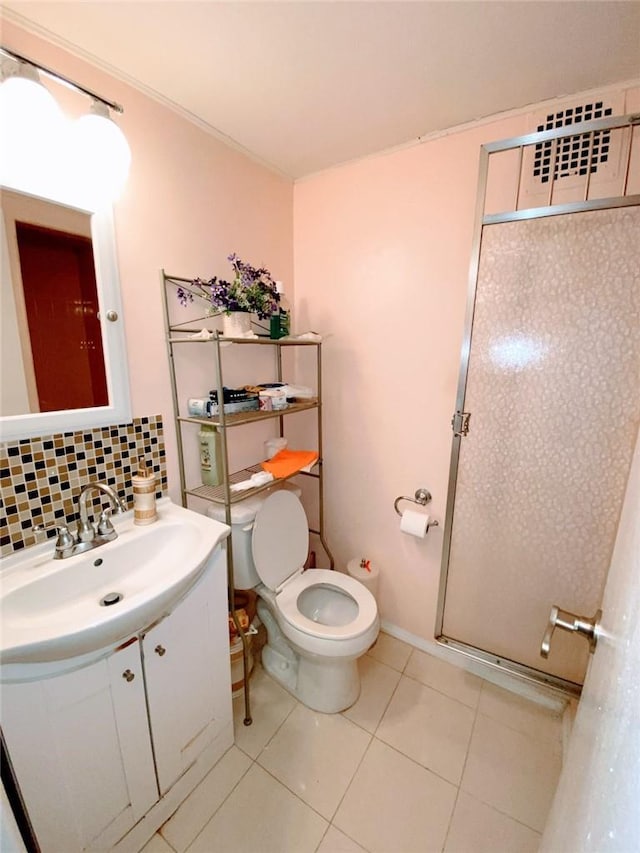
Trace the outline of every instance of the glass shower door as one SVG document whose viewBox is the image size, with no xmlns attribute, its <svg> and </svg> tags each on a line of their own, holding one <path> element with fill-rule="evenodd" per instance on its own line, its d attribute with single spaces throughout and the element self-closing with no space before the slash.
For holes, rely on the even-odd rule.
<svg viewBox="0 0 640 853">
<path fill-rule="evenodd" d="M 582 684 L 588 657 L 588 644 L 576 636 L 557 631 L 548 661 L 540 658 L 540 645 L 552 604 L 575 613 L 593 615 L 600 605 L 640 419 L 640 208 L 626 207 L 497 223 L 483 227 L 463 411 L 471 413 L 468 434 L 460 439 L 452 514 L 445 557 L 446 579 L 439 635 L 488 655 L 563 681 Z"/>
</svg>

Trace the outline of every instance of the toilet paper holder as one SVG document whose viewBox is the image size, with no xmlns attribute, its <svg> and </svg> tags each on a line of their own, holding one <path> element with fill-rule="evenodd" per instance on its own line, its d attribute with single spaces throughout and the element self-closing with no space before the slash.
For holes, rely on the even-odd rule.
<svg viewBox="0 0 640 853">
<path fill-rule="evenodd" d="M 406 496 L 398 496 L 394 502 L 394 508 L 397 514 L 402 518 L 402 512 L 398 507 L 399 502 L 405 500 L 423 506 L 429 503 L 432 499 L 431 493 L 424 488 L 417 489 L 413 498 Z M 429 527 L 438 526 L 439 522 L 436 520 L 429 521 Z"/>
</svg>

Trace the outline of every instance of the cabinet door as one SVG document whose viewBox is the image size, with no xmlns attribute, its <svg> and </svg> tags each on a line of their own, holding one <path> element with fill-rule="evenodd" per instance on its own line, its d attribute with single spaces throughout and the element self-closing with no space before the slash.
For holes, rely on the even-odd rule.
<svg viewBox="0 0 640 853">
<path fill-rule="evenodd" d="M 150 721 L 160 790 L 163 795 L 193 763 L 205 747 L 212 742 L 232 717 L 227 609 L 226 578 L 224 552 L 217 548 L 210 567 L 201 580 L 174 612 L 150 631 L 143 639 L 143 651 Z"/>
<path fill-rule="evenodd" d="M 11 760 L 42 853 L 71 853 L 94 847 L 105 849 L 111 846 L 137 822 L 158 798 L 154 772 L 146 708 L 139 643 L 135 641 L 112 656 L 80 669 L 40 681 L 2 685 L 2 726 Z"/>
</svg>

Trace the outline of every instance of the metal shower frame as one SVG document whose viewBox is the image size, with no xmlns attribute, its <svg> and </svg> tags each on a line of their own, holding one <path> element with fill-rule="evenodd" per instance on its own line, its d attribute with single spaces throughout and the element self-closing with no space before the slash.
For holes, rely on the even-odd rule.
<svg viewBox="0 0 640 853">
<path fill-rule="evenodd" d="M 479 172 L 465 320 L 455 411 L 452 419 L 453 437 L 451 452 L 443 546 L 435 629 L 435 638 L 438 643 L 445 645 L 483 664 L 509 673 L 527 681 L 552 687 L 572 695 L 580 695 L 580 685 L 495 654 L 447 636 L 443 632 L 444 613 L 461 440 L 468 430 L 469 415 L 464 410 L 483 228 L 486 225 L 596 210 L 640 206 L 640 194 L 626 194 L 634 142 L 634 128 L 640 127 L 640 113 L 627 115 L 589 121 L 506 139 L 482 145 L 480 151 Z M 552 169 L 547 206 L 517 209 L 520 194 L 525 149 L 549 141 L 555 142 L 552 157 L 556 154 L 560 139 L 592 134 L 589 152 L 593 144 L 593 133 L 617 129 L 629 131 L 629 142 L 624 171 L 621 177 L 622 195 L 607 198 L 589 199 L 591 171 L 587 170 L 582 201 L 553 204 L 556 179 Z M 485 214 L 486 197 L 491 155 L 519 149 L 518 177 L 515 195 L 515 210 L 494 214 Z"/>
</svg>

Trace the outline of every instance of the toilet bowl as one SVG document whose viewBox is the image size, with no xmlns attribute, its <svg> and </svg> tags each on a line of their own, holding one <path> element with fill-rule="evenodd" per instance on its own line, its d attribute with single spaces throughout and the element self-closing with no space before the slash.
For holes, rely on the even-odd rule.
<svg viewBox="0 0 640 853">
<path fill-rule="evenodd" d="M 282 489 L 273 492 L 257 506 L 253 525 L 244 524 L 243 531 L 251 537 L 251 548 L 234 548 L 234 568 L 236 583 L 254 586 L 258 596 L 258 614 L 267 631 L 267 642 L 262 651 L 262 664 L 270 675 L 304 704 L 317 711 L 335 713 L 344 710 L 357 700 L 361 689 L 357 661 L 375 642 L 379 629 L 379 618 L 375 598 L 365 586 L 348 575 L 325 569 L 302 569 L 308 553 L 308 524 L 304 508 L 295 493 Z"/>
</svg>

